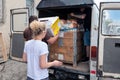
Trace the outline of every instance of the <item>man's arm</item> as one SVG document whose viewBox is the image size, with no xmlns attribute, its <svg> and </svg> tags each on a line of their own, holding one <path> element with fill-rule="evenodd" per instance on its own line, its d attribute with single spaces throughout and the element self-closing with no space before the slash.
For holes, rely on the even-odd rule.
<svg viewBox="0 0 120 80">
<path fill-rule="evenodd" d="M 74 17 L 80 18 L 81 19 L 85 19 L 86 15 L 86 14 L 79 15 L 75 15 L 74 13 L 69 14 Z"/>
<path fill-rule="evenodd" d="M 58 38 L 58 33 L 56 36 L 52 37 L 50 37 L 47 41 L 49 44 L 53 44 Z"/>
</svg>

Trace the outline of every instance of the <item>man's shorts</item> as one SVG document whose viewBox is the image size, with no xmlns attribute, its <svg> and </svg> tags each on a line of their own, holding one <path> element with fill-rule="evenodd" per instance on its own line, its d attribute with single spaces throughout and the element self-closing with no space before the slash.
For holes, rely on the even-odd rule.
<svg viewBox="0 0 120 80">
<path fill-rule="evenodd" d="M 90 46 L 90 30 L 89 32 L 88 30 L 84 32 L 84 45 L 86 46 Z"/>
</svg>

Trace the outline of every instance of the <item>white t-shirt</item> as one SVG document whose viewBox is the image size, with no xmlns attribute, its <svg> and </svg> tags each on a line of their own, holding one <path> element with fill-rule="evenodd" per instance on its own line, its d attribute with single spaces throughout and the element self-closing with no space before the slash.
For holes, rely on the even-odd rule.
<svg viewBox="0 0 120 80">
<path fill-rule="evenodd" d="M 48 45 L 44 42 L 40 40 L 35 40 L 34 39 L 27 41 L 25 44 L 24 49 L 24 53 L 28 54 L 27 55 L 27 76 L 35 80 L 40 80 L 48 77 L 48 70 L 46 69 L 41 69 L 40 66 L 39 59 L 41 55 L 47 54 L 47 56 L 49 52 L 48 49 Z M 47 62 L 47 59 L 46 60 Z"/>
</svg>

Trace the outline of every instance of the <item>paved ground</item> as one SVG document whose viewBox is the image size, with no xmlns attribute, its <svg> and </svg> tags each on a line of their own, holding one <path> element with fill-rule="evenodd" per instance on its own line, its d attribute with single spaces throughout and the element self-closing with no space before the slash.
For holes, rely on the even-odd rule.
<svg viewBox="0 0 120 80">
<path fill-rule="evenodd" d="M 12 60 L 8 60 L 7 62 L 0 64 L 0 80 L 26 80 L 26 64 L 24 63 Z"/>
<path fill-rule="evenodd" d="M 26 65 L 27 67 L 26 63 L 21 62 L 13 60 L 8 60 L 7 62 L 0 64 L 0 80 L 26 80 L 26 73 L 27 75 L 26 70 L 27 72 L 26 68 L 27 70 Z M 50 79 L 51 80 L 57 80 L 55 78 L 51 76 Z M 66 80 L 70 80 L 72 79 L 68 79 Z"/>
</svg>

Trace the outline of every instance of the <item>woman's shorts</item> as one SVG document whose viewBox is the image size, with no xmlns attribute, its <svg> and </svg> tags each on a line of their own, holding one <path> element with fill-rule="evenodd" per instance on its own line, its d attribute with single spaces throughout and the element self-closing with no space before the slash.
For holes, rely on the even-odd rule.
<svg viewBox="0 0 120 80">
<path fill-rule="evenodd" d="M 86 46 L 90 46 L 90 30 L 89 32 L 88 30 L 84 32 L 84 45 Z"/>
<path fill-rule="evenodd" d="M 35 80 L 29 77 L 27 77 L 27 80 Z M 48 76 L 47 78 L 43 79 L 40 80 L 49 80 Z"/>
</svg>

